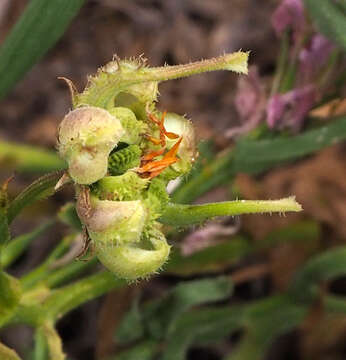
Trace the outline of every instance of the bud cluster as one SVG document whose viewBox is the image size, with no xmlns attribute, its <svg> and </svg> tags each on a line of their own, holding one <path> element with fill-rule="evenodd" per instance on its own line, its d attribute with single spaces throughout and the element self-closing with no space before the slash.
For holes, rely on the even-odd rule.
<svg viewBox="0 0 346 360">
<path fill-rule="evenodd" d="M 130 280 L 145 277 L 157 271 L 168 258 L 170 250 L 157 219 L 162 215 L 169 200 L 166 189 L 168 182 L 189 172 L 196 156 L 195 136 L 192 123 L 184 117 L 173 113 L 159 112 L 156 107 L 159 82 L 202 72 L 222 69 L 246 72 L 247 54 L 239 52 L 213 59 L 180 66 L 153 68 L 147 67 L 143 59 L 115 60 L 100 69 L 94 77 L 89 78 L 89 83 L 84 91 L 79 95 L 69 80 L 74 110 L 65 116 L 59 127 L 58 149 L 60 154 L 68 163 L 68 174 L 75 183 L 77 196 L 77 212 L 86 229 L 99 260 L 107 268 L 118 276 Z"/>
</svg>

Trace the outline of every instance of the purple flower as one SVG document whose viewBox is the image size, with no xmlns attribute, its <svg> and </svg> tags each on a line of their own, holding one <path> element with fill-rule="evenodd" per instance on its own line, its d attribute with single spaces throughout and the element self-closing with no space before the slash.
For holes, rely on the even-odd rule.
<svg viewBox="0 0 346 360">
<path fill-rule="evenodd" d="M 280 128 L 289 127 L 295 131 L 299 131 L 303 124 L 304 118 L 311 109 L 316 101 L 317 95 L 315 87 L 311 85 L 308 85 L 304 87 L 294 89 L 291 91 L 284 94 L 276 94 L 269 99 L 267 107 L 267 123 L 270 128 Z"/>
<path fill-rule="evenodd" d="M 252 66 L 249 70 L 248 77 L 239 77 L 237 90 L 234 103 L 241 120 L 242 124 L 241 126 L 229 129 L 226 133 L 225 136 L 229 138 L 248 132 L 257 126 L 262 119 L 265 107 L 265 93 L 256 67 Z"/>
<path fill-rule="evenodd" d="M 309 44 L 305 48 L 300 51 L 299 56 L 299 61 L 300 65 L 299 68 L 300 78 L 301 82 L 305 83 L 313 81 L 316 74 L 326 63 L 331 53 L 334 48 L 334 46 L 327 38 L 320 34 L 315 34 L 312 38 Z"/>
<path fill-rule="evenodd" d="M 281 4 L 277 7 L 272 16 L 271 21 L 273 27 L 277 35 L 280 36 L 283 32 L 285 30 L 290 27 L 293 31 L 294 40 L 296 41 L 300 34 L 303 30 L 305 26 L 304 8 L 302 0 L 283 0 Z"/>
</svg>

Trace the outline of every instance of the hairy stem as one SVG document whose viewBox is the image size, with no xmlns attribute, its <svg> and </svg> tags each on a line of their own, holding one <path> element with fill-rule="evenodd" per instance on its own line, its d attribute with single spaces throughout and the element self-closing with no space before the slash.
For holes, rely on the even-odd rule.
<svg viewBox="0 0 346 360">
<path fill-rule="evenodd" d="M 165 212 L 160 219 L 160 222 L 175 226 L 186 226 L 199 223 L 218 216 L 230 216 L 246 214 L 261 213 L 270 213 L 275 212 L 284 213 L 288 211 L 292 211 L 296 212 L 302 210 L 301 205 L 296 202 L 294 197 L 289 197 L 284 199 L 276 200 L 259 201 L 255 200 L 243 200 L 231 201 L 198 205 L 193 205 L 169 204 Z"/>
<path fill-rule="evenodd" d="M 235 72 L 247 74 L 247 64 L 249 53 L 241 51 L 224 55 L 210 59 L 204 60 L 182 65 L 168 66 L 158 67 L 149 69 L 146 74 L 142 75 L 142 81 L 165 81 L 189 76 L 206 72 L 221 70 L 235 71 Z"/>
</svg>

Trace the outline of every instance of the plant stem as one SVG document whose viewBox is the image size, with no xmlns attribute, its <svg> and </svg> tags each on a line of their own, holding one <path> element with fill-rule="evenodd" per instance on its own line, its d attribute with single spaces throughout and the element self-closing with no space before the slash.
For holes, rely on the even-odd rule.
<svg viewBox="0 0 346 360">
<path fill-rule="evenodd" d="M 275 212 L 284 213 L 288 211 L 292 211 L 296 212 L 302 210 L 301 205 L 296 202 L 294 197 L 290 197 L 279 200 L 269 200 L 265 201 L 249 200 L 243 200 L 231 201 L 198 205 L 193 205 L 169 204 L 165 212 L 160 219 L 162 223 L 175 226 L 186 226 L 199 223 L 217 216 L 230 216 L 257 213 L 270 213 Z"/>
<path fill-rule="evenodd" d="M 21 235 L 15 238 L 6 246 L 1 255 L 1 265 L 5 268 L 12 264 L 27 248 L 33 240 L 34 240 L 52 226 L 55 222 L 55 220 L 51 220 L 37 228 L 31 232 L 27 234 Z"/>
<path fill-rule="evenodd" d="M 93 275 L 72 284 L 68 285 L 53 292 L 49 299 L 44 303 L 44 311 L 47 317 L 53 319 L 58 319 L 68 312 L 84 303 L 102 295 L 111 290 L 126 285 L 125 281 L 117 279 L 113 273 L 105 271 Z"/>
<path fill-rule="evenodd" d="M 243 52 L 239 51 L 234 53 L 224 55 L 210 59 L 194 62 L 187 64 L 181 65 L 157 67 L 148 69 L 145 74 L 137 79 L 144 79 L 141 81 L 163 81 L 175 79 L 212 71 L 223 70 L 234 71 L 240 73 L 247 74 L 247 64 L 249 52 Z"/>
<path fill-rule="evenodd" d="M 75 235 L 71 235 L 65 237 L 54 249 L 44 262 L 39 266 L 21 278 L 21 284 L 23 289 L 27 289 L 31 288 L 40 281 L 45 279 L 51 271 L 50 266 L 54 261 L 67 251 L 71 243 L 75 237 Z"/>
<path fill-rule="evenodd" d="M 95 257 L 90 260 L 86 261 L 74 261 L 67 265 L 49 274 L 44 280 L 45 284 L 50 288 L 54 288 L 80 274 L 90 268 L 94 267 L 97 263 L 97 258 Z"/>
</svg>

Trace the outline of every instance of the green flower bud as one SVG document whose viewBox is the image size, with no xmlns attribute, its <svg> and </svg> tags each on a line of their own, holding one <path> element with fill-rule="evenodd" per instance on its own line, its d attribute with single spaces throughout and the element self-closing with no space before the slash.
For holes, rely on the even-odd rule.
<svg viewBox="0 0 346 360">
<path fill-rule="evenodd" d="M 119 119 L 124 129 L 124 134 L 119 141 L 129 144 L 138 144 L 142 137 L 141 137 L 147 130 L 147 125 L 142 121 L 138 120 L 133 112 L 129 109 L 125 107 L 116 107 L 109 110 L 112 115 Z"/>
<path fill-rule="evenodd" d="M 151 221 L 149 225 L 149 214 L 144 201 L 140 200 L 125 201 L 100 200 L 95 196 L 91 196 L 89 204 L 81 192 L 78 197 L 77 206 L 77 211 L 80 218 L 87 228 L 89 234 L 94 246 L 98 258 L 104 266 L 119 277 L 130 280 L 148 276 L 156 271 L 162 266 L 169 256 L 170 248 L 164 236 L 158 228 L 159 224 Z"/>
<path fill-rule="evenodd" d="M 81 220 L 87 228 L 90 236 L 93 241 L 108 244 L 120 245 L 122 244 L 139 242 L 147 217 L 147 211 L 141 200 L 127 201 L 122 201 L 100 200 L 95 196 L 91 196 L 90 201 L 90 208 L 84 201 L 83 196 L 79 196 L 77 203 L 77 212 Z"/>
<path fill-rule="evenodd" d="M 108 166 L 108 157 L 110 153 L 124 134 L 124 131 L 119 119 L 103 109 L 89 106 L 76 109 L 67 114 L 61 123 L 59 129 L 59 139 L 58 146 L 60 155 L 68 162 L 68 170 L 70 175 L 75 182 L 79 184 L 92 184 L 106 175 Z"/>
<path fill-rule="evenodd" d="M 129 280 L 134 280 L 146 277 L 156 272 L 167 261 L 170 251 L 170 246 L 168 245 L 164 236 L 157 228 L 149 233 L 140 243 L 135 245 L 131 244 L 126 244 L 115 247 L 113 243 L 95 242 L 96 252 L 99 259 L 103 264 L 107 268 L 121 278 Z"/>
</svg>

